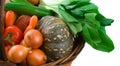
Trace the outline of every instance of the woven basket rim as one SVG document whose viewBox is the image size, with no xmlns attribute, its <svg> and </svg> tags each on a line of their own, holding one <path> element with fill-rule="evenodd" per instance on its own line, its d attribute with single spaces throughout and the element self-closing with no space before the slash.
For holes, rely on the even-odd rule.
<svg viewBox="0 0 120 66">
<path fill-rule="evenodd" d="M 73 51 L 69 56 L 65 57 L 62 58 L 56 61 L 52 62 L 42 65 L 40 66 L 53 66 L 58 65 L 56 66 L 67 64 L 70 62 L 71 62 L 76 58 L 83 48 L 84 47 L 84 43 L 82 43 L 81 46 L 76 47 L 75 51 L 74 49 Z M 8 61 L 6 61 L 0 60 L 0 65 L 1 66 L 1 63 L 3 66 L 3 64 L 7 65 L 7 64 L 11 66 L 22 66 L 24 64 L 17 64 L 17 65 Z M 26 65 L 25 64 L 25 66 L 26 66 Z"/>
</svg>

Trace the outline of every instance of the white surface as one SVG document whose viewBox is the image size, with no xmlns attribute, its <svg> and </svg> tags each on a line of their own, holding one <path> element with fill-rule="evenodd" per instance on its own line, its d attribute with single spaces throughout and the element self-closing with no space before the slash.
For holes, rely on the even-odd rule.
<svg viewBox="0 0 120 66">
<path fill-rule="evenodd" d="M 109 18 L 111 18 L 115 20 L 113 24 L 112 22 L 112 25 L 106 28 L 107 32 L 107 33 L 112 40 L 113 40 L 115 47 L 115 48 L 112 52 L 108 53 L 95 50 L 90 46 L 87 44 L 85 44 L 85 46 L 81 53 L 79 54 L 77 58 L 73 61 L 72 66 L 120 66 L 120 6 L 119 8 L 120 4 L 120 1 L 118 0 L 92 0 L 92 2 L 96 4 L 99 8 L 99 11 L 105 16 Z"/>
</svg>

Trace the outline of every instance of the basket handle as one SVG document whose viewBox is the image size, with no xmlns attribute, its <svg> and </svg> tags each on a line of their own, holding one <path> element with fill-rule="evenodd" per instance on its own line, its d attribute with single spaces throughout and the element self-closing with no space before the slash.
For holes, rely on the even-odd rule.
<svg viewBox="0 0 120 66">
<path fill-rule="evenodd" d="M 4 21 L 3 23 L 4 19 L 4 4 L 5 0 L 0 0 L 0 59 L 6 61 L 7 59 L 5 52 L 4 45 L 3 35 L 3 31 Z"/>
</svg>

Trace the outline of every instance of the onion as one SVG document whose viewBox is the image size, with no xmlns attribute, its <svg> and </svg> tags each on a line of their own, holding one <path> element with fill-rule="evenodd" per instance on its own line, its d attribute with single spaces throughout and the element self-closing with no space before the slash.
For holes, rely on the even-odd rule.
<svg viewBox="0 0 120 66">
<path fill-rule="evenodd" d="M 46 54 L 45 56 L 44 52 L 39 49 L 34 49 L 30 51 L 27 56 L 27 62 L 29 66 L 39 66 L 46 63 L 47 59 Z"/>
<path fill-rule="evenodd" d="M 43 43 L 43 39 L 42 35 L 39 31 L 35 29 L 33 29 L 29 30 L 25 35 L 24 38 L 24 42 L 28 48 L 29 47 L 35 49 L 39 48 L 42 44 Z"/>
<path fill-rule="evenodd" d="M 7 56 L 9 61 L 13 62 L 14 63 L 20 63 L 25 60 L 29 50 L 27 50 L 29 49 L 21 45 L 15 45 L 12 47 L 11 48 L 9 51 Z"/>
</svg>

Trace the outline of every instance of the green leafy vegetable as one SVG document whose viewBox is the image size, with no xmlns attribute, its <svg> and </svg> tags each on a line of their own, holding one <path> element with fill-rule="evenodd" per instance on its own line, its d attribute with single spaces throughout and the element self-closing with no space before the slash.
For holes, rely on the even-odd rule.
<svg viewBox="0 0 120 66">
<path fill-rule="evenodd" d="M 111 23 L 115 20 L 107 18 L 102 15 L 99 11 L 97 6 L 94 4 L 89 1 L 91 0 L 62 0 L 59 2 L 56 1 L 57 3 L 53 5 L 46 2 L 46 0 L 42 0 L 42 3 L 38 6 L 43 7 L 44 7 L 53 11 L 54 12 L 62 19 L 67 23 L 74 35 L 78 35 L 76 34 L 81 33 L 83 36 L 84 40 L 94 48 L 94 49 L 106 52 L 109 52 L 113 50 L 114 49 L 114 45 L 111 39 L 107 35 L 105 30 L 105 26 L 107 26 L 111 25 Z M 52 0 L 51 1 L 52 3 Z"/>
<path fill-rule="evenodd" d="M 86 13 L 85 15 L 85 19 L 83 20 L 81 20 L 83 25 L 83 29 L 82 34 L 86 42 L 87 42 L 94 48 L 98 50 L 105 51 L 105 52 L 109 52 L 113 50 L 114 48 L 112 40 L 107 36 L 105 30 L 104 32 L 104 28 L 102 29 L 101 30 L 102 25 L 101 27 L 100 24 L 95 18 L 96 14 L 94 13 Z"/>
<path fill-rule="evenodd" d="M 81 17 L 81 18 L 84 17 L 84 15 L 85 13 L 96 13 L 97 15 L 96 15 L 96 19 L 101 22 L 100 22 L 102 26 L 108 26 L 108 25 L 111 25 L 112 22 L 113 22 L 113 19 L 105 18 L 102 14 L 99 13 L 98 8 L 95 4 L 89 2 L 86 2 L 86 3 L 83 2 L 84 4 L 82 4 L 81 2 L 75 2 L 74 4 L 72 4 L 72 6 L 74 6 L 74 7 L 71 7 L 71 4 L 68 4 L 68 5 L 64 5 L 64 7 L 73 15 L 77 17 Z M 79 6 L 77 4 L 80 4 L 81 3 L 82 5 L 80 5 Z M 76 4 L 76 3 L 78 3 Z"/>
</svg>

